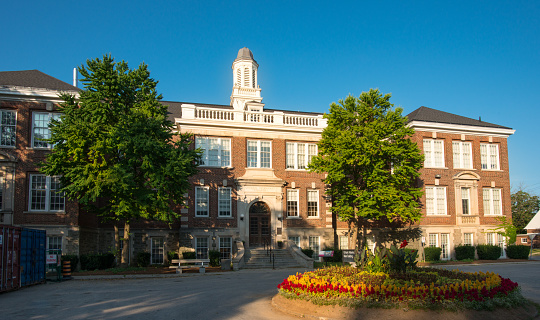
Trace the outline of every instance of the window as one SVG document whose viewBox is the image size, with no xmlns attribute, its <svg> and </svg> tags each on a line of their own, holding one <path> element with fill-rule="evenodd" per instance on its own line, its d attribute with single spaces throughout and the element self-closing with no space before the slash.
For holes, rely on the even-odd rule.
<svg viewBox="0 0 540 320">
<path fill-rule="evenodd" d="M 499 148 L 497 144 L 480 144 L 481 160 L 481 168 L 484 170 L 500 170 L 499 161 Z"/>
<path fill-rule="evenodd" d="M 462 213 L 463 215 L 467 215 L 470 214 L 470 188 L 461 188 L 462 209 Z"/>
<path fill-rule="evenodd" d="M 523 244 L 527 244 L 528 243 L 527 238 L 521 238 L 521 243 Z"/>
<path fill-rule="evenodd" d="M 487 244 L 500 246 L 499 247 L 501 248 L 501 256 L 504 256 L 504 236 L 500 234 L 496 233 L 487 233 Z"/>
<path fill-rule="evenodd" d="M 463 245 L 468 246 L 473 246 L 473 234 L 471 233 L 464 233 L 463 236 Z"/>
<path fill-rule="evenodd" d="M 201 166 L 227 167 L 231 166 L 231 140 L 223 138 L 216 138 L 196 137 L 196 148 L 200 148 L 203 152 L 201 159 Z"/>
<path fill-rule="evenodd" d="M 426 205 L 427 215 L 447 215 L 446 208 L 446 187 L 426 187 Z"/>
<path fill-rule="evenodd" d="M 219 240 L 220 255 L 220 259 L 231 259 L 232 257 L 232 238 L 230 237 L 220 237 Z"/>
<path fill-rule="evenodd" d="M 16 136 L 16 112 L 8 110 L 0 110 L 1 115 L 0 126 L 0 146 L 15 146 Z"/>
<path fill-rule="evenodd" d="M 461 142 L 455 141 L 452 143 L 453 149 L 453 164 L 454 168 L 465 168 L 470 169 L 473 167 L 472 162 L 472 155 L 471 157 L 472 151 L 471 142 Z"/>
<path fill-rule="evenodd" d="M 298 203 L 299 199 L 298 194 L 298 189 L 287 189 L 287 213 L 289 217 L 298 217 L 299 213 L 298 212 L 298 207 L 299 207 Z"/>
<path fill-rule="evenodd" d="M 195 197 L 196 207 L 196 216 L 208 216 L 209 214 L 209 197 L 208 199 L 209 192 L 209 188 L 207 187 L 196 187 L 195 189 L 196 193 Z"/>
<path fill-rule="evenodd" d="M 444 145 L 443 140 L 423 139 L 423 144 L 425 156 L 425 160 L 424 167 L 445 167 L 444 160 Z"/>
<path fill-rule="evenodd" d="M 317 190 L 309 190 L 307 191 L 308 199 L 307 207 L 308 209 L 308 217 L 318 217 L 319 215 L 319 191 Z"/>
<path fill-rule="evenodd" d="M 429 234 L 428 239 L 429 242 L 428 243 L 429 247 L 437 247 L 439 246 L 438 239 L 438 234 Z"/>
<path fill-rule="evenodd" d="M 312 158 L 317 155 L 317 145 L 308 143 L 286 143 L 286 169 L 305 169 L 309 164 Z"/>
<path fill-rule="evenodd" d="M 151 264 L 163 264 L 164 262 L 164 238 L 162 237 L 152 237 L 151 240 Z"/>
<path fill-rule="evenodd" d="M 298 236 L 289 236 L 288 239 L 289 240 L 293 242 L 294 242 L 294 243 L 297 247 L 301 248 L 300 243 L 300 237 Z"/>
<path fill-rule="evenodd" d="M 221 217 L 230 217 L 231 215 L 231 188 L 227 188 L 223 187 L 222 188 L 218 188 L 218 206 L 219 210 L 218 215 Z"/>
<path fill-rule="evenodd" d="M 55 113 L 49 113 L 33 112 L 33 125 L 32 144 L 34 148 L 50 148 L 53 146 L 46 141 L 42 141 L 50 138 L 50 134 L 49 123 L 53 120 L 60 120 L 61 114 Z"/>
<path fill-rule="evenodd" d="M 484 211 L 484 215 L 502 215 L 501 193 L 501 189 L 487 188 L 483 188 L 483 199 Z"/>
<path fill-rule="evenodd" d="M 443 234 L 445 233 L 441 234 L 440 233 L 441 249 L 441 258 L 442 260 L 446 260 L 450 259 L 450 253 L 449 238 L 449 234 Z"/>
<path fill-rule="evenodd" d="M 199 259 L 208 259 L 208 238 L 206 237 L 197 237 L 196 239 L 195 237 L 196 247 L 196 258 Z"/>
<path fill-rule="evenodd" d="M 339 235 L 339 248 L 342 250 L 347 250 L 349 249 L 348 240 L 348 236 Z"/>
<path fill-rule="evenodd" d="M 63 211 L 65 208 L 64 192 L 60 191 L 61 187 L 59 177 L 55 176 L 54 177 L 42 175 L 30 175 L 30 198 L 29 211 Z"/>
<path fill-rule="evenodd" d="M 247 166 L 255 168 L 271 168 L 271 141 L 251 140 L 247 140 Z"/>
<path fill-rule="evenodd" d="M 62 250 L 62 236 L 47 236 L 47 250 Z"/>
<path fill-rule="evenodd" d="M 313 250 L 314 251 L 313 256 L 314 257 L 318 257 L 320 248 L 320 237 L 318 236 L 309 236 L 309 248 Z"/>
</svg>

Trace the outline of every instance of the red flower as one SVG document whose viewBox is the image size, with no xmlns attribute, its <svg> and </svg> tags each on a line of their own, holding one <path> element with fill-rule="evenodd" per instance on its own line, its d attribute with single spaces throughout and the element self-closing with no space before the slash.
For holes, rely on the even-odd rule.
<svg viewBox="0 0 540 320">
<path fill-rule="evenodd" d="M 400 248 L 401 249 L 407 246 L 408 244 L 409 243 L 405 240 L 401 243 Z"/>
</svg>

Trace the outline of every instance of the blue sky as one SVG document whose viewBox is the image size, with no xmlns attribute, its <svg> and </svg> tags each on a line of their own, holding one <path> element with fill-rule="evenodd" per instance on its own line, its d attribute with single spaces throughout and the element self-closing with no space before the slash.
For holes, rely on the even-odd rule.
<svg viewBox="0 0 540 320">
<path fill-rule="evenodd" d="M 68 83 L 72 83 L 72 69 L 88 60 L 109 53 L 118 60 L 126 60 L 133 69 L 142 62 L 148 64 L 154 78 L 160 81 L 158 89 L 165 100 L 229 105 L 232 83 L 231 65 L 239 49 L 245 46 L 251 49 L 260 66 L 258 76 L 264 103 L 270 108 L 322 112 L 327 111 L 329 104 L 351 94 L 356 96 L 372 88 L 378 88 L 384 93 L 392 93 L 392 103 L 403 108 L 406 115 L 421 105 L 510 127 L 517 131 L 509 140 L 511 185 L 516 188 L 522 185 L 532 193 L 540 194 L 540 171 L 535 164 L 540 157 L 537 123 L 540 118 L 540 1 L 453 1 L 445 3 L 434 1 L 170 1 L 99 1 L 8 1 L 2 5 L 0 60 L 0 71 L 37 69 Z"/>
</svg>

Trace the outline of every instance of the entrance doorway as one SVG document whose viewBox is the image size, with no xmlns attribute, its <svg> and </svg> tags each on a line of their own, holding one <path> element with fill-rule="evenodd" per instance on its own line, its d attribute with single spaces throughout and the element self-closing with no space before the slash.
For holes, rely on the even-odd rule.
<svg viewBox="0 0 540 320">
<path fill-rule="evenodd" d="M 261 201 L 253 203 L 249 210 L 249 236 L 250 246 L 262 246 L 265 242 L 269 245 L 271 241 L 270 228 L 270 209 L 267 204 Z"/>
</svg>

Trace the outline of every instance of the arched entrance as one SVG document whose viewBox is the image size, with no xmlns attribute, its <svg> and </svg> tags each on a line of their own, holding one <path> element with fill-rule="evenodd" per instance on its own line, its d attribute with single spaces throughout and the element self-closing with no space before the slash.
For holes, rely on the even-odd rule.
<svg viewBox="0 0 540 320">
<path fill-rule="evenodd" d="M 256 201 L 258 202 L 253 203 L 249 209 L 249 238 L 250 246 L 262 246 L 265 242 L 269 244 L 271 239 L 270 230 L 270 214 L 271 212 L 269 207 L 266 203 L 261 201 Z"/>
</svg>

